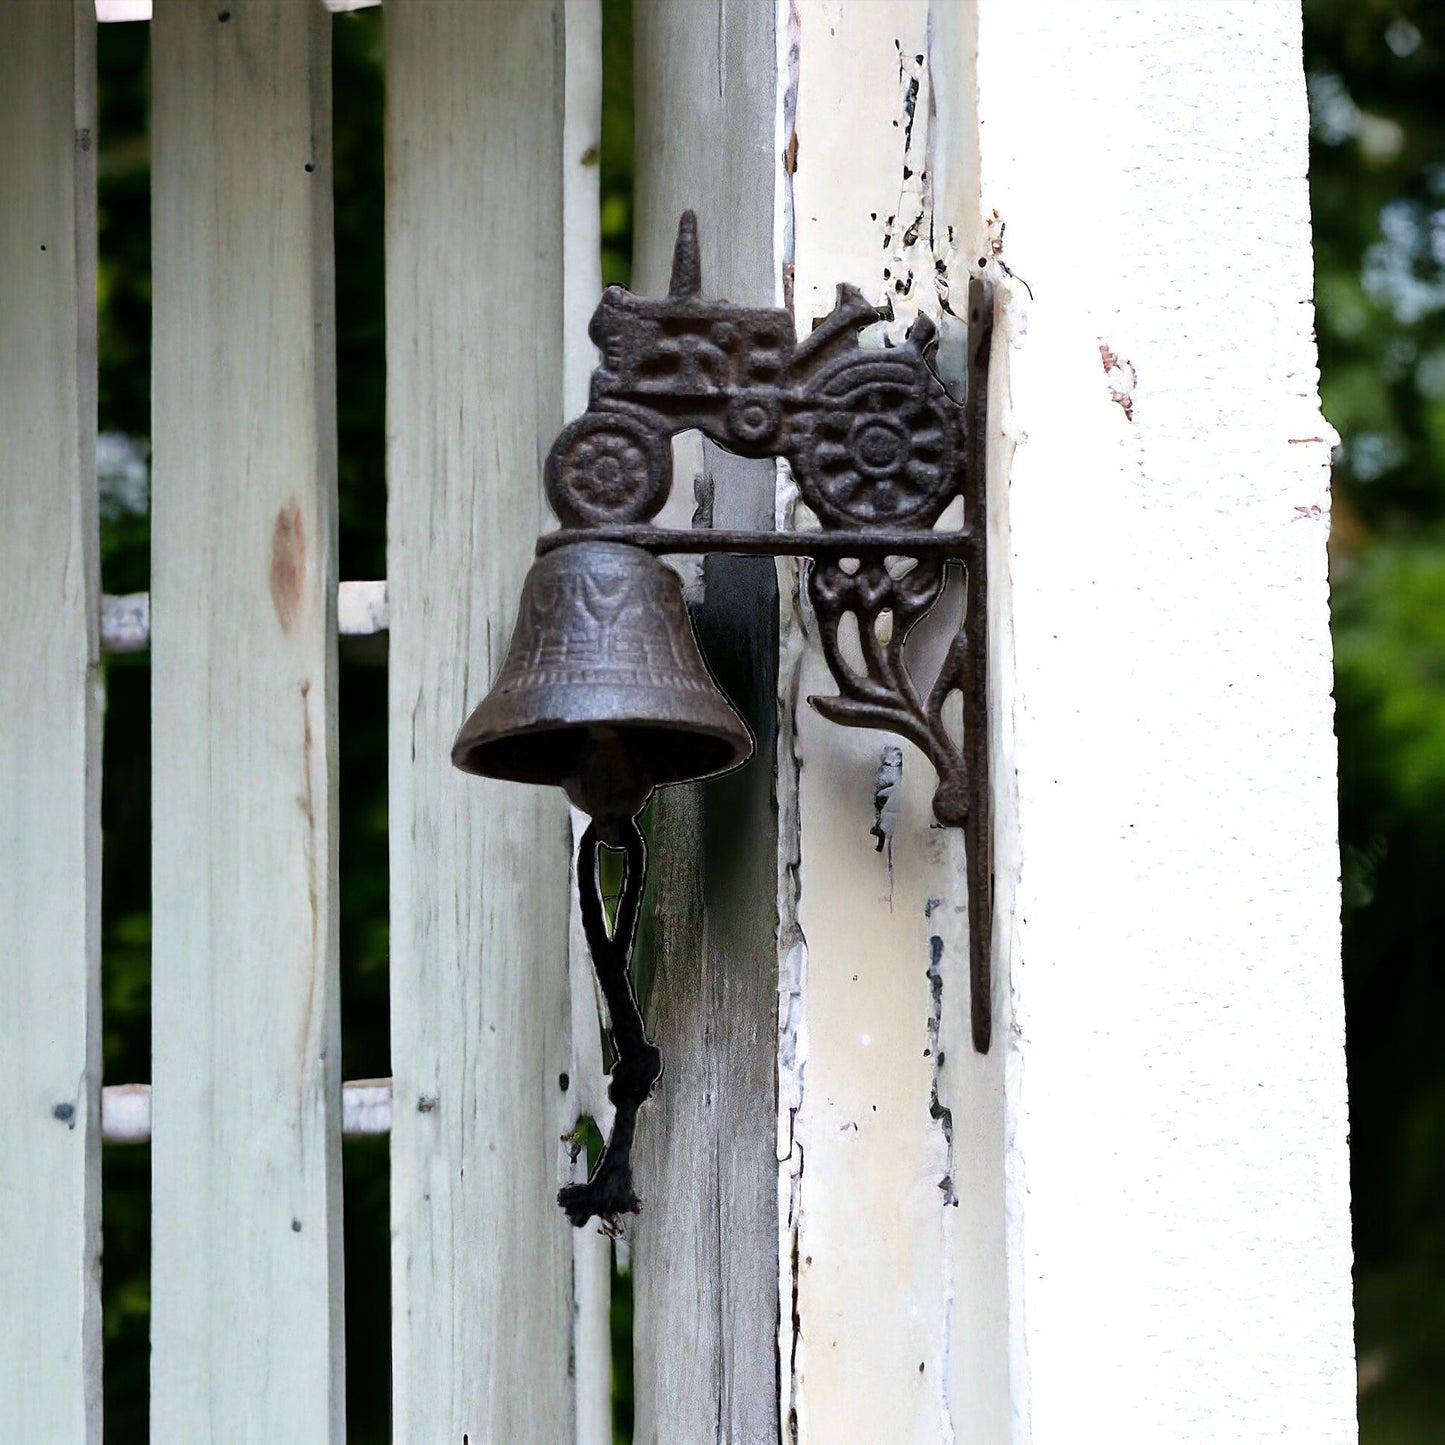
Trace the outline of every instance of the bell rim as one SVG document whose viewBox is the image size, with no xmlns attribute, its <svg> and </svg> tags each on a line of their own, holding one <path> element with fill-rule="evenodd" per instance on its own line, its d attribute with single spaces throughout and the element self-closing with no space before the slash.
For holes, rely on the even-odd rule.
<svg viewBox="0 0 1445 1445">
<path fill-rule="evenodd" d="M 672 779 L 654 779 L 654 787 L 673 786 L 680 783 L 706 781 L 726 775 L 744 766 L 757 755 L 757 741 L 752 729 L 741 715 L 734 712 L 733 719 L 741 729 L 741 739 L 733 730 L 658 719 L 634 720 L 599 719 L 595 721 L 572 719 L 540 720 L 490 733 L 483 739 L 468 740 L 465 736 L 472 720 L 464 724 L 451 748 L 451 763 L 454 768 L 469 775 L 547 787 L 560 786 L 559 781 L 477 768 L 468 761 L 471 755 L 516 739 L 561 732 L 584 732 L 593 727 L 608 727 L 620 730 L 683 732 L 733 746 L 735 755 L 732 760 L 717 768 Z"/>
</svg>

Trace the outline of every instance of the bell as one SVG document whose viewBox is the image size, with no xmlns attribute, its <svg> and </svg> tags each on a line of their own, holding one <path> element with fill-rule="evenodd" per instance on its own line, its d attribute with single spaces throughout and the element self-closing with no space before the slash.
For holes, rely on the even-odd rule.
<svg viewBox="0 0 1445 1445">
<path fill-rule="evenodd" d="M 574 804 L 597 820 L 606 842 L 609 826 L 627 822 L 639 812 L 655 786 L 715 776 L 741 765 L 752 753 L 751 733 L 708 673 L 686 612 L 679 577 L 657 558 L 631 545 L 586 540 L 557 547 L 535 561 L 527 575 L 509 652 L 491 689 L 460 730 L 451 753 L 460 770 L 500 779 L 562 786 Z"/>
</svg>

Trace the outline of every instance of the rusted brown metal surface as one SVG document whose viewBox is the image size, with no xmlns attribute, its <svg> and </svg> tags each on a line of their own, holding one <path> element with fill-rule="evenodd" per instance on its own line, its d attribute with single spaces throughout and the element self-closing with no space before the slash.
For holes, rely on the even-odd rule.
<svg viewBox="0 0 1445 1445">
<path fill-rule="evenodd" d="M 706 668 L 688 618 L 678 575 L 637 546 L 587 540 L 553 550 L 537 560 L 527 574 L 509 652 L 489 692 L 458 734 L 451 757 L 458 768 L 485 776 L 558 786 L 598 824 L 603 842 L 612 847 L 658 786 L 711 776 L 738 766 L 752 754 L 751 735 Z"/>
<path fill-rule="evenodd" d="M 604 293 L 589 330 L 601 353 L 586 412 L 561 431 L 544 466 L 547 496 L 563 527 L 540 538 L 508 656 L 492 690 L 464 725 L 452 754 L 457 767 L 484 775 L 558 785 L 593 819 L 578 861 L 588 943 L 613 1016 L 617 1125 L 591 1182 L 562 1192 L 573 1223 L 635 1210 L 628 1153 L 636 1111 L 660 1075 L 660 1061 L 644 1034 L 626 977 L 645 856 L 634 821 L 655 786 L 716 775 L 743 763 L 753 750 L 747 729 L 709 675 L 688 621 L 679 583 L 656 554 L 702 551 L 808 557 L 807 593 L 838 694 L 808 700 L 834 722 L 895 732 L 918 746 L 938 773 L 932 808 L 939 824 L 964 829 L 969 897 L 972 1028 L 976 1049 L 989 1048 L 991 893 L 986 641 L 986 534 L 984 450 L 990 306 L 983 281 L 970 284 L 967 404 L 956 403 L 931 368 L 934 323 L 919 315 L 900 346 L 864 347 L 859 332 L 883 316 L 853 286 L 839 285 L 834 311 L 798 342 L 789 312 L 703 299 L 695 216 L 686 211 L 680 221 L 668 297 L 639 298 L 614 285 Z M 741 457 L 786 459 L 818 529 L 785 532 L 673 531 L 650 524 L 671 493 L 671 437 L 692 428 Z M 915 679 L 904 648 L 910 632 L 942 598 L 951 565 L 964 568 L 965 614 L 934 678 Z M 627 882 L 616 925 L 607 931 L 595 881 L 599 846 L 624 852 Z M 840 640 L 849 614 L 855 621 L 864 668 L 850 666 Z M 962 740 L 953 737 L 943 717 L 953 695 L 961 696 Z M 944 529 L 941 519 L 961 498 L 963 523 Z"/>
</svg>

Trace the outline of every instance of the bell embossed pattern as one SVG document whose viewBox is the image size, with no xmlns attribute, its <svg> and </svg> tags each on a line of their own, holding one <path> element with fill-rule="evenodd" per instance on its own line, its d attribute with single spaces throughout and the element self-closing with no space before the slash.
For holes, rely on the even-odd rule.
<svg viewBox="0 0 1445 1445">
<path fill-rule="evenodd" d="M 528 573 L 509 651 L 492 687 L 461 729 L 451 755 L 457 768 L 482 776 L 563 787 L 575 805 L 600 822 L 634 817 L 655 786 L 710 777 L 739 766 L 752 754 L 752 735 L 708 672 L 696 641 L 675 572 L 640 548 L 618 543 L 587 541 L 559 547 L 538 558 Z"/>
</svg>

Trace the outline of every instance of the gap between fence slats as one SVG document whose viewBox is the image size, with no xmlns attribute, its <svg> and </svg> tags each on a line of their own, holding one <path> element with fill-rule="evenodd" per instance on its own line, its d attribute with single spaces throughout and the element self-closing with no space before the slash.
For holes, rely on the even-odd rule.
<svg viewBox="0 0 1445 1445">
<path fill-rule="evenodd" d="M 174 0 L 158 9 L 152 28 L 154 329 L 152 542 L 153 840 L 152 1438 L 159 1441 L 344 1440 L 344 1407 L 336 881 L 336 483 L 329 16 L 292 0 Z"/>
<path fill-rule="evenodd" d="M 398 1445 L 498 1441 L 546 1445 L 572 1438 L 572 1239 L 554 1197 L 563 1173 L 563 1077 L 571 1067 L 567 1006 L 567 812 L 562 794 L 465 776 L 449 762 L 454 734 L 499 667 L 536 536 L 545 521 L 539 464 L 562 421 L 564 12 L 560 0 L 463 4 L 392 0 L 387 4 L 387 363 L 392 1059 L 397 1101 L 392 1127 L 393 1437 Z"/>
<path fill-rule="evenodd" d="M 0 700 L 0 1100 L 0 1440 L 98 1443 L 101 1437 L 99 1251 L 99 863 L 100 686 L 97 626 L 99 579 L 95 457 L 95 76 L 93 12 L 83 0 L 0 0 L 0 390 Z"/>
<path fill-rule="evenodd" d="M 588 324 L 601 292 L 600 175 L 602 83 L 602 0 L 567 0 L 565 7 L 565 65 L 563 135 L 563 330 L 564 414 L 569 419 L 586 410 L 597 351 L 588 334 Z M 612 1359 L 610 1323 L 612 1240 L 595 1226 L 572 1232 L 574 1312 L 573 1341 L 576 1445 L 612 1445 Z M 584 1114 L 609 1133 L 612 1107 L 606 1091 L 597 993 L 574 886 L 570 890 L 568 967 L 570 984 L 571 1088 L 562 1100 L 563 1129 L 570 1133 Z M 587 1152 L 581 1149 L 570 1173 L 573 1181 L 586 1178 Z M 586 818 L 573 812 L 574 851 Z"/>
</svg>

